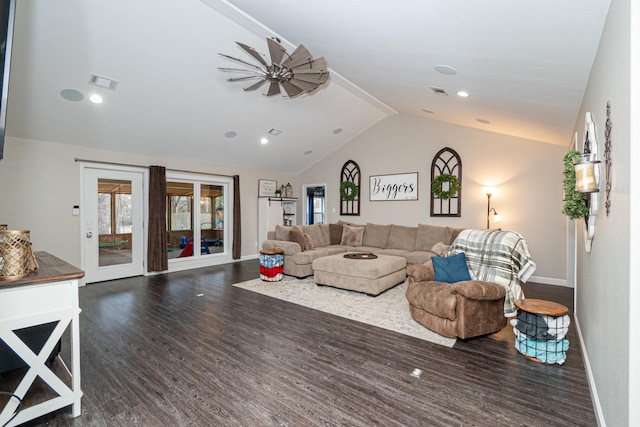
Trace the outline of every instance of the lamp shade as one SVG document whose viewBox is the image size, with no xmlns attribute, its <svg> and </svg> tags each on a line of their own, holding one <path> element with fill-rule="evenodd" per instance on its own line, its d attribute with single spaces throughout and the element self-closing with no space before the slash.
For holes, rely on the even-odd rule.
<svg viewBox="0 0 640 427">
<path fill-rule="evenodd" d="M 575 193 L 590 193 L 599 191 L 598 184 L 596 181 L 596 168 L 598 163 L 601 163 L 595 159 L 595 153 L 588 153 L 576 157 L 574 164 L 576 177 Z"/>
</svg>

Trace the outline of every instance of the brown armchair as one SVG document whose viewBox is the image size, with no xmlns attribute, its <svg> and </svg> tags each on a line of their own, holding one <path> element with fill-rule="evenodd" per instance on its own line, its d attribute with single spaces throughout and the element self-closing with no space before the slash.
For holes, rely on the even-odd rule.
<svg viewBox="0 0 640 427">
<path fill-rule="evenodd" d="M 507 319 L 504 315 L 505 288 L 495 283 L 475 280 L 452 283 L 436 282 L 433 266 L 430 261 L 425 264 L 416 264 L 407 266 L 407 272 L 409 279 L 406 295 L 412 317 L 418 322 L 429 329 L 448 337 L 458 337 L 463 339 L 495 332 L 507 325 Z"/>
</svg>

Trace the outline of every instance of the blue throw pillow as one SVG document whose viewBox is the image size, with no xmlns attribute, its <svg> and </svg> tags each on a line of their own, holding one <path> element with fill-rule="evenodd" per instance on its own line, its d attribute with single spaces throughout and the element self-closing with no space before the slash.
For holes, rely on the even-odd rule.
<svg viewBox="0 0 640 427">
<path fill-rule="evenodd" d="M 471 277 L 466 262 L 466 255 L 462 252 L 448 257 L 443 257 L 433 256 L 431 259 L 433 264 L 435 275 L 435 280 L 439 282 L 455 283 L 455 282 L 471 280 Z"/>
</svg>

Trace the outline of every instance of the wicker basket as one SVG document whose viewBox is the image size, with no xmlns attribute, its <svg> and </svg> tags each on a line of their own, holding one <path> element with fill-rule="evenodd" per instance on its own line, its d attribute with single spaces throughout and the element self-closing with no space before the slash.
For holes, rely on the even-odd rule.
<svg viewBox="0 0 640 427">
<path fill-rule="evenodd" d="M 0 280 L 9 280 L 21 278 L 27 276 L 31 270 L 39 268 L 34 255 L 30 241 L 30 235 L 28 230 L 0 230 Z"/>
<path fill-rule="evenodd" d="M 0 231 L 3 230 L 7 230 L 8 226 L 7 224 L 0 224 Z"/>
</svg>

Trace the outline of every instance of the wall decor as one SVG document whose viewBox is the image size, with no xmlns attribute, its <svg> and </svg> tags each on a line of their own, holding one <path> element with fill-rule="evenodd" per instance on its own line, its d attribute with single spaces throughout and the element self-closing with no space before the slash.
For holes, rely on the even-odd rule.
<svg viewBox="0 0 640 427">
<path fill-rule="evenodd" d="M 610 117 L 610 113 L 611 105 L 608 100 L 606 108 L 605 137 L 605 148 L 604 152 L 605 162 L 605 194 L 606 202 L 605 200 L 606 215 L 609 216 L 611 203 L 610 197 L 611 187 L 611 137 L 612 123 Z"/>
<path fill-rule="evenodd" d="M 584 231 L 585 251 L 590 254 L 595 232 L 595 223 L 598 210 L 598 195 L 600 178 L 599 167 L 597 158 L 598 148 L 595 131 L 595 124 L 593 121 L 591 113 L 587 112 L 585 116 L 585 132 L 583 149 L 583 153 L 575 163 L 576 169 L 576 191 L 583 187 L 592 187 L 588 185 L 581 186 L 579 174 L 582 173 L 587 182 L 593 180 L 594 188 L 582 191 L 588 194 L 587 199 L 587 205 L 589 209 L 589 213 L 584 217 Z M 588 171 L 583 173 L 583 169 Z"/>
<path fill-rule="evenodd" d="M 588 215 L 589 211 L 587 204 L 587 197 L 584 193 L 575 193 L 576 181 L 576 176 L 574 163 L 574 159 L 581 154 L 579 151 L 571 149 L 563 157 L 564 170 L 563 171 L 563 198 L 564 202 L 562 213 L 571 219 L 583 218 Z"/>
<path fill-rule="evenodd" d="M 418 172 L 400 174 L 386 175 L 370 176 L 369 195 L 370 201 L 386 201 L 409 200 L 418 200 Z"/>
<path fill-rule="evenodd" d="M 277 181 L 273 180 L 259 179 L 258 182 L 258 197 L 272 197 L 276 195 L 277 185 Z"/>
<path fill-rule="evenodd" d="M 360 216 L 360 198 L 361 178 L 360 167 L 354 160 L 349 160 L 342 166 L 340 177 L 340 215 Z M 355 197 L 352 192 L 354 185 L 356 190 Z M 344 188 L 346 197 L 343 197 L 343 189 Z"/>
<path fill-rule="evenodd" d="M 430 205 L 430 216 L 461 217 L 462 168 L 462 163 L 460 157 L 455 150 L 445 147 L 438 152 L 434 157 L 431 166 Z"/>
</svg>

